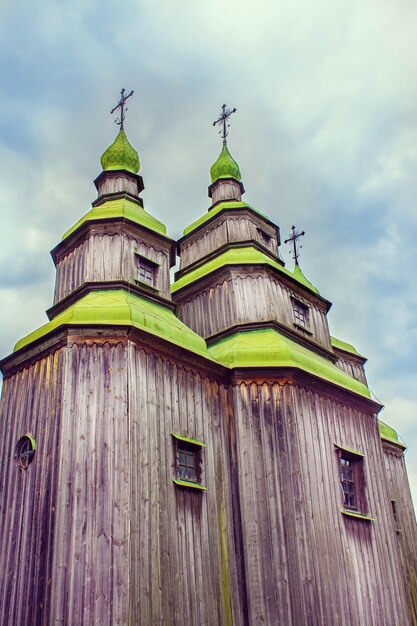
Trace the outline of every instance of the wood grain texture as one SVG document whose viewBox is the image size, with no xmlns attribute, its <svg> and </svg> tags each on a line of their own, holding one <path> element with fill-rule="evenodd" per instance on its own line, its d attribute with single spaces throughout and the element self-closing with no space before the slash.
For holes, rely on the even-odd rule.
<svg viewBox="0 0 417 626">
<path fill-rule="evenodd" d="M 417 624 L 417 527 L 407 475 L 403 450 L 394 444 L 382 441 L 389 497 L 391 501 L 392 525 L 392 534 L 395 534 L 401 557 L 403 578 L 413 618 L 413 624 Z"/>
<path fill-rule="evenodd" d="M 402 581 L 402 565 L 392 528 L 389 499 L 381 457 L 381 445 L 374 416 L 303 388 L 292 385 L 265 384 L 248 381 L 235 386 L 236 425 L 243 531 L 250 624 L 308 624 L 332 626 L 336 624 L 365 624 L 369 626 L 384 626 L 412 624 Z M 367 522 L 345 517 L 341 512 L 343 502 L 338 463 L 333 442 L 364 452 L 368 508 L 375 521 Z"/>
<path fill-rule="evenodd" d="M 254 240 L 263 246 L 271 253 L 276 256 L 278 252 L 277 230 L 270 223 L 250 211 L 242 209 L 236 209 L 221 214 L 203 228 L 185 237 L 179 244 L 180 260 L 180 270 L 184 269 L 225 244 L 234 242 Z"/>
<path fill-rule="evenodd" d="M 134 284 L 139 277 L 136 252 L 160 265 L 157 272 L 156 288 L 161 296 L 170 299 L 169 254 L 169 246 L 161 246 L 156 243 L 150 244 L 149 237 L 145 239 L 115 232 L 111 233 L 94 233 L 90 236 L 80 241 L 62 258 L 57 262 L 57 268 L 54 305 L 85 282 L 98 281 L 125 280 Z"/>
<path fill-rule="evenodd" d="M 209 193 L 212 199 L 212 204 L 223 201 L 232 200 L 241 201 L 241 196 L 242 192 L 240 183 L 233 180 L 218 180 L 214 184 L 210 186 Z"/>
<path fill-rule="evenodd" d="M 61 419 L 62 415 L 62 384 L 64 353 L 62 349 L 53 352 L 21 370 L 13 376 L 4 380 L 2 398 L 0 431 L 0 624 L 5 625 L 37 626 L 48 623 L 50 600 L 50 586 L 53 575 L 52 557 L 55 535 L 56 502 L 59 485 L 58 479 Z M 18 470 L 13 455 L 17 441 L 27 433 L 32 434 L 38 444 L 35 457 L 27 470 Z"/>
<path fill-rule="evenodd" d="M 134 576 L 131 600 L 131 619 L 134 624 L 200 624 L 210 626 L 216 624 L 244 624 L 238 581 L 231 499 L 232 488 L 229 465 L 228 420 L 229 407 L 226 388 L 168 359 L 159 358 L 132 344 L 130 348 L 130 369 L 131 445 L 136 462 L 132 470 L 132 509 L 138 513 L 131 521 L 131 570 Z M 206 445 L 203 455 L 203 483 L 209 488 L 206 493 L 176 487 L 172 480 L 175 475 L 174 443 L 170 432 L 176 432 L 203 441 Z"/>
<path fill-rule="evenodd" d="M 218 281 L 214 278 L 210 278 L 203 287 L 192 294 L 174 294 L 174 298 L 178 304 L 178 315 L 183 322 L 205 338 L 239 324 L 275 320 L 305 336 L 326 349 L 331 350 L 330 336 L 325 309 L 313 299 L 308 299 L 302 291 L 287 285 L 273 275 L 267 268 L 261 267 L 250 269 L 242 267 L 227 269 L 228 277 Z M 295 298 L 309 306 L 309 334 L 294 325 L 292 298 Z"/>
<path fill-rule="evenodd" d="M 338 356 L 338 360 L 334 364 L 349 375 L 355 378 L 367 386 L 366 374 L 365 373 L 363 364 L 356 360 L 347 358 L 347 357 Z"/>
</svg>

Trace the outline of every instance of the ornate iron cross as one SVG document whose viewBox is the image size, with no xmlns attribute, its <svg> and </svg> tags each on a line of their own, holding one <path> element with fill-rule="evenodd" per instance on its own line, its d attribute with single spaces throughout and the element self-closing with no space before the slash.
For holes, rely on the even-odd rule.
<svg viewBox="0 0 417 626">
<path fill-rule="evenodd" d="M 298 265 L 299 250 L 303 247 L 300 245 L 297 249 L 297 242 L 300 237 L 305 235 L 305 231 L 297 231 L 294 225 L 290 228 L 292 233 L 290 237 L 284 241 L 285 244 L 290 243 L 292 243 L 293 247 L 293 258 L 296 264 Z M 291 255 L 291 250 L 290 253 Z"/>
<path fill-rule="evenodd" d="M 231 109 L 227 109 L 225 103 L 222 107 L 222 112 L 217 120 L 213 122 L 213 126 L 220 125 L 222 126 L 219 131 L 224 143 L 226 143 L 226 138 L 228 134 L 227 129 L 231 126 L 227 122 L 230 117 L 232 113 L 236 112 L 236 108 Z"/>
<path fill-rule="evenodd" d="M 121 130 L 124 130 L 124 125 L 125 113 L 129 109 L 125 108 L 125 103 L 129 97 L 133 95 L 134 91 L 132 90 L 129 94 L 125 96 L 125 91 L 124 87 L 121 91 L 121 97 L 119 103 L 112 109 L 110 113 L 113 114 L 116 110 L 120 108 L 121 112 L 120 117 L 115 119 L 115 123 L 121 127 Z"/>
</svg>

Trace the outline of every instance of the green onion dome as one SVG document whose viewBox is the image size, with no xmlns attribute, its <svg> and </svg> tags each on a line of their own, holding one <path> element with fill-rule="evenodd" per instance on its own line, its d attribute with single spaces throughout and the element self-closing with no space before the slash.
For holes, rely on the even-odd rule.
<svg viewBox="0 0 417 626">
<path fill-rule="evenodd" d="M 222 150 L 216 162 L 212 166 L 210 171 L 212 184 L 218 179 L 225 178 L 233 178 L 239 181 L 241 180 L 241 176 L 238 164 L 236 162 L 232 157 L 227 147 L 227 143 L 223 143 Z"/>
<path fill-rule="evenodd" d="M 138 153 L 130 144 L 124 131 L 121 128 L 115 140 L 107 150 L 103 154 L 101 158 L 101 163 L 103 170 L 119 170 L 123 169 L 136 174 L 139 172 L 140 164 Z"/>
</svg>

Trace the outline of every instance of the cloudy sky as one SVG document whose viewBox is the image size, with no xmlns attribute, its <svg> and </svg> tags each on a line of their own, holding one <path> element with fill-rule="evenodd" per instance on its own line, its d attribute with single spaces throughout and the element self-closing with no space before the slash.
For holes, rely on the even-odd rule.
<svg viewBox="0 0 417 626">
<path fill-rule="evenodd" d="M 344 3 L 331 0 L 227 0 L 126 0 L 122 2 L 90 0 L 40 0 L 29 7 L 23 0 L 0 0 L 0 204 L 0 289 L 0 356 L 8 354 L 17 340 L 46 321 L 45 310 L 52 304 L 54 268 L 48 253 L 62 235 L 88 209 L 96 194 L 92 181 L 100 171 L 99 158 L 118 132 L 108 111 L 116 104 L 121 87 L 135 90 L 126 119 L 127 135 L 139 152 L 146 189 L 143 195 L 147 210 L 166 223 L 170 236 L 178 238 L 184 227 L 206 211 L 210 167 L 220 151 L 220 139 L 212 125 L 223 103 L 237 108 L 230 131 L 229 148 L 239 164 L 246 190 L 245 199 L 278 224 L 285 239 L 293 223 L 306 231 L 300 263 L 306 275 L 333 304 L 329 317 L 332 334 L 353 344 L 368 357 L 367 371 L 369 386 L 385 407 L 380 417 L 395 427 L 408 446 L 408 471 L 417 501 L 417 212 L 416 208 L 417 186 L 417 4 L 410 0 L 353 0 Z M 291 267 L 290 255 L 282 247 L 281 254 Z"/>
</svg>

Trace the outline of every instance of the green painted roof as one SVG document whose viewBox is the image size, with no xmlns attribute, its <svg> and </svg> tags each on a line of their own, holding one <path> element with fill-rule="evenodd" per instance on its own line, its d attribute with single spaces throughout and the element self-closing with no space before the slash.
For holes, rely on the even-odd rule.
<svg viewBox="0 0 417 626">
<path fill-rule="evenodd" d="M 132 326 L 213 361 L 207 349 L 204 339 L 195 333 L 178 319 L 171 310 L 151 301 L 123 290 L 91 291 L 58 315 L 45 325 L 23 338 L 16 344 L 14 351 L 19 350 L 44 337 L 59 327 L 70 324 L 82 326 L 91 325 L 103 325 Z"/>
<path fill-rule="evenodd" d="M 264 215 L 245 202 L 232 200 L 219 203 L 214 208 L 210 208 L 208 212 L 199 218 L 183 230 L 183 234 L 186 235 L 194 230 L 207 221 L 212 219 L 216 215 L 224 209 L 231 210 L 237 209 L 248 208 L 254 211 L 266 219 L 270 220 Z"/>
<path fill-rule="evenodd" d="M 137 152 L 130 144 L 124 131 L 121 128 L 115 140 L 103 154 L 101 158 L 101 163 L 103 170 L 117 170 L 124 169 L 136 174 L 140 171 L 140 160 Z"/>
<path fill-rule="evenodd" d="M 289 367 L 299 369 L 367 398 L 370 398 L 370 392 L 365 385 L 338 368 L 330 361 L 283 335 L 274 329 L 258 329 L 256 330 L 238 332 L 210 346 L 209 351 L 215 359 L 232 368 L 241 367 L 245 368 L 260 367 Z"/>
<path fill-rule="evenodd" d="M 63 241 L 76 230 L 85 222 L 93 220 L 104 220 L 116 217 L 122 217 L 130 220 L 162 235 L 166 235 L 166 227 L 158 220 L 145 211 L 140 205 L 125 197 L 126 198 L 111 199 L 99 205 L 95 206 L 62 236 Z"/>
<path fill-rule="evenodd" d="M 362 358 L 365 358 L 355 349 L 353 345 L 350 344 L 338 339 L 334 337 L 331 337 L 331 343 L 333 347 L 340 349 L 344 351 L 358 356 Z"/>
<path fill-rule="evenodd" d="M 230 153 L 227 146 L 226 142 L 224 142 L 222 148 L 221 152 L 216 162 L 212 166 L 210 170 L 211 178 L 212 183 L 219 179 L 224 178 L 233 178 L 239 181 L 241 180 L 241 176 L 238 164 L 233 158 Z"/>
<path fill-rule="evenodd" d="M 398 433 L 394 429 L 384 422 L 378 419 L 379 430 L 381 438 L 382 438 L 398 445 L 405 449 L 406 447 L 400 440 Z"/>
<path fill-rule="evenodd" d="M 171 291 L 174 292 L 222 267 L 226 265 L 230 265 L 249 264 L 249 265 L 260 264 L 267 265 L 276 269 L 281 273 L 289 277 L 294 279 L 317 294 L 320 293 L 307 281 L 300 281 L 299 276 L 288 270 L 263 252 L 251 246 L 235 248 L 228 250 L 179 278 L 171 287 Z"/>
<path fill-rule="evenodd" d="M 296 280 L 304 285 L 314 292 L 318 294 L 319 292 L 315 286 L 306 278 L 299 265 L 296 262 L 293 272 L 293 276 Z"/>
</svg>

